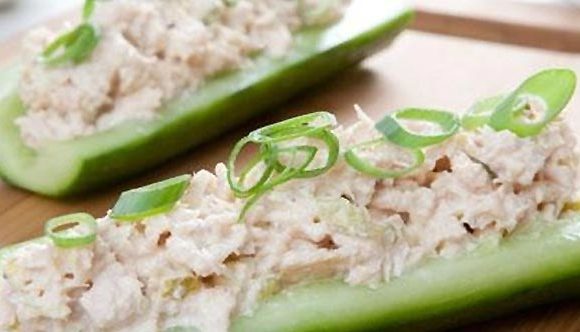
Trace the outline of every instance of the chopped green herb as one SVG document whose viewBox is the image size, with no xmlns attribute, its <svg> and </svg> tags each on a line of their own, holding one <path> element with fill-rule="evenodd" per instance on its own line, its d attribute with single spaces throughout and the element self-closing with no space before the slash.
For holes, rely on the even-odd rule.
<svg viewBox="0 0 580 332">
<path fill-rule="evenodd" d="M 167 212 L 172 209 L 181 198 L 185 192 L 189 184 L 191 177 L 190 175 L 183 175 L 163 181 L 139 188 L 123 192 L 121 196 L 113 208 L 111 214 L 112 218 L 125 221 L 137 221 L 147 217 Z"/>
<path fill-rule="evenodd" d="M 376 124 L 376 129 L 380 132 L 390 141 L 403 147 L 412 148 L 420 148 L 441 143 L 454 135 L 460 129 L 460 122 L 457 116 L 453 113 L 444 111 L 414 108 L 399 110 L 392 114 L 388 115 Z M 429 133 L 425 134 L 417 133 L 406 128 L 401 122 L 401 120 L 415 121 L 433 123 L 440 127 L 441 132 L 433 134 Z"/>
<path fill-rule="evenodd" d="M 534 136 L 540 133 L 542 129 L 558 116 L 568 103 L 574 92 L 576 85 L 576 75 L 572 70 L 566 69 L 552 69 L 539 72 L 526 80 L 511 94 L 497 106 L 490 119 L 489 125 L 496 130 L 508 130 L 521 137 L 525 137 Z"/>
<path fill-rule="evenodd" d="M 78 213 L 63 216 L 51 219 L 45 224 L 45 233 L 53 242 L 57 246 L 63 248 L 71 248 L 88 245 L 94 242 L 96 239 L 97 226 L 96 221 L 91 215 L 84 213 Z"/>
<path fill-rule="evenodd" d="M 249 198 L 240 216 L 242 220 L 247 211 L 261 196 L 275 187 L 294 179 L 315 177 L 326 172 L 336 163 L 339 153 L 339 144 L 337 138 L 330 129 L 336 122 L 332 114 L 324 112 L 319 112 L 297 117 L 256 130 L 238 142 L 231 153 L 227 164 L 228 168 L 228 181 L 232 190 L 238 198 Z M 238 175 L 236 171 L 236 166 L 239 154 L 249 144 L 258 145 L 258 150 Z M 325 162 L 320 166 L 316 167 L 312 165 L 321 149 L 317 146 L 301 144 L 297 141 L 304 138 L 312 139 L 321 143 L 326 147 Z M 247 180 L 250 175 L 258 179 L 252 184 L 246 184 Z"/>
<path fill-rule="evenodd" d="M 62 35 L 47 46 L 40 57 L 40 61 L 45 64 L 51 66 L 57 66 L 65 64 L 78 64 L 86 60 L 91 54 L 97 45 L 100 38 L 99 34 L 94 26 L 87 23 L 83 23 L 73 30 Z"/>
<path fill-rule="evenodd" d="M 406 165 L 398 167 L 391 166 L 390 168 L 382 167 L 373 164 L 367 160 L 363 159 L 360 154 L 362 150 L 370 150 L 372 152 L 390 144 L 387 139 L 383 138 L 363 143 L 348 149 L 344 156 L 346 161 L 351 167 L 364 174 L 378 178 L 384 179 L 389 178 L 395 178 L 400 177 L 409 173 L 416 169 L 423 164 L 425 158 L 423 152 L 419 149 L 414 149 L 398 147 L 397 148 L 408 155 L 412 161 L 406 163 Z M 396 160 L 400 163 L 402 161 Z"/>
</svg>

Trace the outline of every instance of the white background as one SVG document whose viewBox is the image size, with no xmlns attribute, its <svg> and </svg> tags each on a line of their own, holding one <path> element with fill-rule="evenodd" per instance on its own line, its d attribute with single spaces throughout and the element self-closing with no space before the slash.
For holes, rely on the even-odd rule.
<svg viewBox="0 0 580 332">
<path fill-rule="evenodd" d="M 5 39 L 17 33 L 25 30 L 39 23 L 55 17 L 64 12 L 81 6 L 84 0 L 0 0 L 0 4 L 4 2 L 9 2 L 0 6 L 0 41 Z"/>
</svg>

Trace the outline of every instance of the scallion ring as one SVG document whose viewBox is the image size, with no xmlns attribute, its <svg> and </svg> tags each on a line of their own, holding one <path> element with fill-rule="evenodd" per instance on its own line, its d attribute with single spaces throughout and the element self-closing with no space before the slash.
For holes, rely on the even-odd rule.
<svg viewBox="0 0 580 332">
<path fill-rule="evenodd" d="M 50 238 L 56 246 L 63 248 L 71 248 L 83 246 L 91 244 L 96 240 L 97 226 L 95 218 L 88 214 L 84 213 L 78 213 L 57 217 L 49 220 L 45 225 L 45 235 Z"/>
<path fill-rule="evenodd" d="M 245 137 L 235 145 L 228 159 L 227 166 L 227 179 L 231 189 L 238 197 L 247 197 L 256 193 L 259 189 L 270 177 L 275 168 L 274 155 L 267 151 L 271 148 L 267 146 L 260 147 L 258 152 L 256 154 L 244 167 L 242 171 L 239 175 L 236 172 L 236 163 L 239 155 L 246 145 L 253 143 L 249 137 Z M 263 167 L 262 173 L 255 183 L 248 187 L 243 186 L 248 175 L 252 173 L 259 166 Z"/>
<path fill-rule="evenodd" d="M 317 112 L 300 116 L 269 125 L 251 132 L 248 136 L 253 142 L 260 143 L 266 143 L 264 142 L 274 143 L 293 139 L 306 136 L 321 129 L 327 129 L 336 125 L 336 118 L 331 113 L 325 112 Z"/>
<path fill-rule="evenodd" d="M 173 326 L 162 331 L 165 332 L 200 332 L 200 331 L 197 327 L 191 326 Z"/>
<path fill-rule="evenodd" d="M 337 162 L 340 152 L 340 148 L 338 138 L 330 130 L 326 129 L 309 136 L 319 140 L 325 144 L 327 153 L 325 163 L 321 167 L 310 169 L 306 168 L 296 177 L 301 178 L 309 178 L 313 177 L 318 176 L 326 172 Z"/>
<path fill-rule="evenodd" d="M 307 168 L 311 164 L 319 150 L 319 149 L 313 146 L 304 145 L 302 146 L 295 146 L 276 149 L 275 154 L 277 162 L 279 166 L 278 172 L 267 184 L 264 188 L 272 188 L 294 178 L 302 178 L 311 177 Z M 289 162 L 281 161 L 283 155 L 290 155 Z M 296 161 L 300 156 L 301 154 L 302 156 L 301 160 Z"/>
<path fill-rule="evenodd" d="M 490 119 L 489 125 L 496 130 L 508 130 L 521 137 L 525 137 L 534 136 L 540 133 L 543 128 L 559 115 L 568 103 L 574 92 L 576 85 L 576 75 L 572 70 L 564 69 L 550 69 L 539 72 L 526 80 L 496 108 Z"/>
<path fill-rule="evenodd" d="M 230 187 L 236 196 L 240 198 L 248 198 L 239 218 L 242 219 L 249 208 L 263 195 L 268 191 L 293 179 L 308 178 L 320 175 L 327 171 L 336 163 L 339 153 L 339 144 L 338 139 L 330 129 L 337 122 L 332 114 L 325 112 L 318 112 L 297 117 L 264 127 L 254 131 L 237 143 L 231 153 L 227 163 L 228 172 L 227 176 Z M 236 171 L 238 158 L 243 149 L 250 144 L 258 144 L 258 151 L 242 169 L 240 173 Z M 309 139 L 317 141 L 326 147 L 326 154 L 323 164 L 312 167 L 317 155 L 322 150 L 315 144 L 304 144 L 300 139 Z M 251 177 L 256 180 L 251 184 L 246 184 L 246 180 Z"/>
<path fill-rule="evenodd" d="M 239 0 L 223 0 L 224 4 L 228 7 L 233 7 L 237 5 L 238 1 Z"/>
<path fill-rule="evenodd" d="M 273 153 L 277 158 L 277 159 L 286 154 L 290 155 L 290 162 L 288 163 L 279 162 L 282 168 L 277 172 L 273 173 L 271 177 L 260 186 L 256 188 L 256 192 L 247 200 L 239 216 L 239 220 L 243 220 L 247 212 L 258 200 L 262 196 L 267 192 L 295 178 L 304 178 L 304 173 L 307 172 L 306 169 L 314 159 L 318 151 L 318 148 L 311 146 L 292 146 L 294 147 L 280 148 L 274 148 Z M 299 154 L 303 154 L 302 161 L 297 164 L 295 159 Z"/>
<path fill-rule="evenodd" d="M 375 125 L 376 129 L 380 132 L 392 142 L 400 146 L 411 148 L 420 148 L 440 143 L 451 137 L 459 130 L 460 122 L 457 116 L 453 113 L 445 111 L 427 109 L 411 108 L 396 111 L 396 112 L 385 117 Z M 431 134 L 433 133 L 420 134 L 407 129 L 400 121 L 423 122 L 436 124 L 442 132 Z"/>
<path fill-rule="evenodd" d="M 89 20 L 92 15 L 93 11 L 94 13 L 95 4 L 96 0 L 85 0 L 84 7 L 83 5 L 82 17 L 84 21 L 85 21 Z"/>
<path fill-rule="evenodd" d="M 94 26 L 87 23 L 83 23 L 73 30 L 62 35 L 47 46 L 40 57 L 40 61 L 45 64 L 51 66 L 56 66 L 68 63 L 77 64 L 82 62 L 88 58 L 97 45 L 100 38 L 99 34 Z"/>
<path fill-rule="evenodd" d="M 506 95 L 498 95 L 492 97 L 486 98 L 477 102 L 462 116 L 461 120 L 461 124 L 464 129 L 469 130 L 474 130 L 488 124 L 490 118 L 494 111 L 497 107 L 506 97 Z"/>
<path fill-rule="evenodd" d="M 385 138 L 382 138 L 371 141 L 362 143 L 347 150 L 344 155 L 345 161 L 354 169 L 362 173 L 373 177 L 382 179 L 393 178 L 397 178 L 405 175 L 413 171 L 423 164 L 425 157 L 423 153 L 420 149 L 414 149 L 399 147 L 396 148 L 403 150 L 412 158 L 412 162 L 407 166 L 400 169 L 390 169 L 374 165 L 360 156 L 360 152 L 359 150 L 367 148 L 379 148 L 384 145 L 390 145 L 389 141 Z"/>
<path fill-rule="evenodd" d="M 189 185 L 191 177 L 190 175 L 183 175 L 163 181 L 139 188 L 123 192 L 111 212 L 111 217 L 118 220 L 125 221 L 137 221 L 152 216 L 170 211 L 182 197 Z"/>
<path fill-rule="evenodd" d="M 296 175 L 297 178 L 309 178 L 319 176 L 327 171 L 335 164 L 338 159 L 340 151 L 339 143 L 338 139 L 330 130 L 326 129 L 322 129 L 308 134 L 307 137 L 315 139 L 321 141 L 326 147 L 326 153 L 327 153 L 324 164 L 319 167 L 310 169 L 308 168 Z M 275 168 L 279 171 L 285 167 L 277 163 Z"/>
</svg>

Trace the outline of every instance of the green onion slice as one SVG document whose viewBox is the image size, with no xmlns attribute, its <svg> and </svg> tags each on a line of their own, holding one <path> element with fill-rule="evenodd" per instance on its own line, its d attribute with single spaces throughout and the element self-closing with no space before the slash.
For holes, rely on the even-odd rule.
<svg viewBox="0 0 580 332">
<path fill-rule="evenodd" d="M 377 123 L 375 127 L 380 132 L 392 142 L 400 146 L 411 148 L 420 148 L 440 143 L 451 137 L 459 130 L 460 122 L 457 116 L 451 112 L 427 109 L 411 108 L 407 108 L 396 112 L 387 116 Z M 436 124 L 442 131 L 434 134 L 429 133 L 425 134 L 414 132 L 406 128 L 400 121 L 423 122 Z"/>
<path fill-rule="evenodd" d="M 200 331 L 197 327 L 191 326 L 174 326 L 164 330 L 163 332 L 200 332 Z"/>
<path fill-rule="evenodd" d="M 320 141 L 326 146 L 326 150 L 327 154 L 326 157 L 325 162 L 322 166 L 315 168 L 309 168 L 310 165 L 306 165 L 303 171 L 295 175 L 298 178 L 310 178 L 318 176 L 326 172 L 335 164 L 338 159 L 339 153 L 340 151 L 338 138 L 329 130 L 321 130 L 317 132 L 310 133 L 306 136 L 309 137 L 314 138 Z M 281 171 L 285 167 L 279 163 L 279 161 L 276 161 L 276 170 Z M 316 153 L 320 150 L 316 148 Z M 285 150 L 281 149 L 283 151 Z"/>
<path fill-rule="evenodd" d="M 123 192 L 121 196 L 113 208 L 111 214 L 112 218 L 124 221 L 137 221 L 152 216 L 170 211 L 181 198 L 189 185 L 191 175 L 183 175 L 163 181 L 139 188 Z"/>
<path fill-rule="evenodd" d="M 276 149 L 273 153 L 277 158 L 284 155 L 289 155 L 290 157 L 288 163 L 277 161 L 281 168 L 259 187 L 258 186 L 253 196 L 250 196 L 240 214 L 239 219 L 242 220 L 247 212 L 259 199 L 263 195 L 276 187 L 296 178 L 304 178 L 309 176 L 305 175 L 310 173 L 306 169 L 314 159 L 318 151 L 318 148 L 311 146 L 295 146 L 287 148 Z M 299 158 L 301 154 L 303 158 Z"/>
<path fill-rule="evenodd" d="M 339 140 L 330 130 L 337 122 L 332 114 L 325 112 L 318 112 L 290 119 L 255 130 L 236 144 L 229 157 L 227 164 L 228 172 L 227 176 L 230 187 L 237 197 L 248 198 L 240 216 L 241 220 L 248 209 L 264 194 L 275 187 L 294 179 L 311 178 L 322 174 L 329 170 L 338 160 L 339 152 Z M 251 144 L 257 145 L 258 149 L 252 158 L 243 166 L 238 174 L 236 165 L 242 150 Z M 300 140 L 306 138 L 320 142 L 320 146 L 303 144 Z M 320 165 L 313 165 L 318 162 L 316 156 L 323 151 L 327 152 L 324 161 L 320 160 Z M 250 184 L 246 183 L 251 174 L 255 181 Z"/>
<path fill-rule="evenodd" d="M 296 177 L 303 178 L 310 178 L 318 176 L 326 172 L 337 162 L 340 151 L 340 148 L 338 139 L 334 133 L 327 129 L 325 129 L 313 134 L 308 136 L 316 138 L 325 144 L 327 154 L 325 163 L 321 167 L 309 169 L 307 164 L 307 167 Z"/>
<path fill-rule="evenodd" d="M 334 127 L 336 124 L 336 119 L 333 114 L 326 112 L 317 112 L 300 116 L 269 125 L 251 132 L 248 136 L 250 140 L 256 143 L 275 143 L 307 136 L 322 129 L 326 129 Z"/>
<path fill-rule="evenodd" d="M 490 118 L 494 111 L 497 107 L 506 97 L 506 95 L 499 95 L 491 97 L 479 101 L 474 104 L 463 116 L 461 120 L 461 124 L 464 129 L 469 130 L 474 130 L 488 124 Z"/>
<path fill-rule="evenodd" d="M 40 61 L 50 66 L 56 66 L 69 63 L 76 64 L 81 63 L 89 57 L 97 45 L 100 38 L 99 34 L 94 26 L 87 23 L 83 23 L 73 30 L 62 35 L 47 46 L 40 57 Z"/>
<path fill-rule="evenodd" d="M 311 177 L 307 168 L 314 159 L 319 150 L 319 149 L 313 146 L 303 145 L 276 149 L 274 153 L 277 158 L 277 169 L 278 173 L 269 182 L 265 188 L 272 188 L 290 180 L 293 178 L 304 178 Z M 288 155 L 290 157 L 285 160 L 280 161 L 284 155 Z"/>
<path fill-rule="evenodd" d="M 232 7 L 236 5 L 237 5 L 238 1 L 239 0 L 223 0 L 224 4 L 228 7 Z"/>
<path fill-rule="evenodd" d="M 45 235 L 50 238 L 56 246 L 63 248 L 71 248 L 88 245 L 92 243 L 96 240 L 97 226 L 95 218 L 88 214 L 84 213 L 78 213 L 58 217 L 49 220 L 45 225 Z"/>
<path fill-rule="evenodd" d="M 361 152 L 365 151 L 372 153 L 372 151 L 391 144 L 384 138 L 379 139 L 362 143 L 351 148 L 345 152 L 344 156 L 347 163 L 356 170 L 364 174 L 377 178 L 385 179 L 390 178 L 397 178 L 405 175 L 416 169 L 423 164 L 425 157 L 423 153 L 420 149 L 415 149 L 396 147 L 398 149 L 404 152 L 410 157 L 410 161 L 399 167 L 387 168 L 375 165 L 361 157 Z"/>
<path fill-rule="evenodd" d="M 576 85 L 576 75 L 572 70 L 566 69 L 549 69 L 540 72 L 527 79 L 511 94 L 501 103 L 496 108 L 490 119 L 489 125 L 496 130 L 508 130 L 521 137 L 535 136 L 563 110 L 573 95 Z"/>
<path fill-rule="evenodd" d="M 84 21 L 87 21 L 91 16 L 94 11 L 95 5 L 96 0 L 85 0 L 85 2 L 83 8 L 82 17 Z"/>
<path fill-rule="evenodd" d="M 276 157 L 271 151 L 271 145 L 267 144 L 259 148 L 260 150 L 255 155 L 244 167 L 238 176 L 236 172 L 236 163 L 239 155 L 244 148 L 250 144 L 256 144 L 249 137 L 245 137 L 236 144 L 229 157 L 227 162 L 228 174 L 227 178 L 231 189 L 238 197 L 247 197 L 256 193 L 270 177 L 275 168 L 275 163 L 273 159 Z M 259 171 L 258 167 L 262 168 L 262 173 L 254 184 L 248 186 L 244 183 L 249 174 L 256 170 Z M 235 179 L 237 176 L 237 182 Z"/>
</svg>

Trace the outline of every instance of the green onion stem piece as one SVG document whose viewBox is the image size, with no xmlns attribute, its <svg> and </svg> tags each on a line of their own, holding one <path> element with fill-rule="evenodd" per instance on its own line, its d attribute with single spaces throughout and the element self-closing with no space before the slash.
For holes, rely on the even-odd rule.
<svg viewBox="0 0 580 332">
<path fill-rule="evenodd" d="M 254 195 L 249 198 L 241 212 L 239 219 L 242 221 L 250 207 L 258 201 L 260 197 L 277 186 L 281 185 L 295 178 L 305 178 L 308 173 L 306 169 L 314 159 L 318 151 L 318 148 L 311 146 L 295 146 L 286 148 L 275 149 L 274 154 L 278 157 L 282 155 L 287 154 L 291 156 L 289 166 L 285 166 L 281 163 L 279 164 L 283 167 L 279 172 L 274 174 L 268 181 L 262 184 L 262 186 L 258 187 Z M 304 154 L 302 163 L 295 165 L 296 157 L 300 154 Z"/>
<path fill-rule="evenodd" d="M 45 235 L 50 238 L 56 246 L 63 248 L 71 248 L 88 245 L 92 243 L 96 240 L 97 226 L 95 218 L 88 214 L 84 213 L 78 213 L 57 217 L 49 220 L 45 225 Z"/>
<path fill-rule="evenodd" d="M 252 132 L 248 136 L 250 140 L 256 143 L 275 143 L 307 136 L 311 133 L 316 132 L 322 129 L 326 129 L 331 128 L 336 125 L 336 119 L 331 113 L 325 112 L 316 112 L 296 117 L 263 127 Z"/>
<path fill-rule="evenodd" d="M 123 221 L 137 221 L 152 216 L 170 211 L 182 197 L 189 185 L 191 177 L 190 175 L 183 175 L 163 181 L 139 188 L 123 192 L 121 196 L 113 208 L 111 214 L 112 218 Z"/>
<path fill-rule="evenodd" d="M 95 5 L 96 0 L 85 0 L 84 7 L 83 5 L 82 17 L 83 21 L 85 21 L 89 20 L 91 16 L 94 11 Z"/>
<path fill-rule="evenodd" d="M 301 146 L 295 146 L 277 149 L 274 153 L 279 158 L 285 154 L 290 155 L 290 161 L 287 166 L 278 160 L 278 162 L 281 168 L 279 172 L 262 188 L 268 190 L 288 181 L 294 178 L 302 178 L 311 177 L 309 171 L 306 169 L 314 159 L 319 149 L 312 146 L 305 145 Z M 303 154 L 303 161 L 296 166 L 296 159 L 301 154 Z"/>
<path fill-rule="evenodd" d="M 197 327 L 191 326 L 174 326 L 164 330 L 163 332 L 200 332 L 200 331 Z"/>
<path fill-rule="evenodd" d="M 236 5 L 237 5 L 238 1 L 239 0 L 223 0 L 224 4 L 228 7 L 232 7 Z"/>
<path fill-rule="evenodd" d="M 77 64 L 82 62 L 88 58 L 97 45 L 100 37 L 95 27 L 88 23 L 83 23 L 73 30 L 62 35 L 47 46 L 40 57 L 40 61 L 49 66 L 56 66 L 66 64 L 68 63 Z"/>
<path fill-rule="evenodd" d="M 423 164 L 425 157 L 421 149 L 399 148 L 404 150 L 413 158 L 413 162 L 408 166 L 402 169 L 387 169 L 376 166 L 361 158 L 358 150 L 366 148 L 380 148 L 381 146 L 390 144 L 386 138 L 381 138 L 379 139 L 362 143 L 351 148 L 345 152 L 344 156 L 347 163 L 356 170 L 364 174 L 377 178 L 384 179 L 401 177 L 413 171 Z"/>
<path fill-rule="evenodd" d="M 270 153 L 265 153 L 262 151 L 265 147 L 261 147 L 259 152 L 245 165 L 239 177 L 236 175 L 235 166 L 239 155 L 244 148 L 246 146 L 253 143 L 249 137 L 245 137 L 236 144 L 229 157 L 227 162 L 228 174 L 228 182 L 233 192 L 239 197 L 247 197 L 255 194 L 258 190 L 270 177 L 274 169 L 274 162 L 271 160 L 274 156 Z M 246 177 L 258 166 L 263 166 L 264 168 L 263 172 L 256 183 L 247 188 L 244 185 Z M 234 177 L 238 177 L 238 181 L 235 181 Z"/>
<path fill-rule="evenodd" d="M 484 99 L 477 102 L 471 107 L 467 111 L 462 117 L 461 122 L 462 127 L 467 130 L 474 130 L 488 124 L 490 118 L 494 111 L 497 107 L 506 97 L 506 95 L 498 95 Z"/>
<path fill-rule="evenodd" d="M 300 172 L 295 176 L 298 178 L 310 178 L 318 176 L 326 172 L 335 164 L 338 159 L 339 155 L 339 142 L 337 137 L 329 130 L 321 130 L 317 132 L 311 133 L 306 137 L 314 138 L 323 142 L 327 149 L 327 154 L 325 163 L 320 167 L 312 169 L 308 169 L 308 165 Z"/>
<path fill-rule="evenodd" d="M 532 76 L 525 81 L 512 93 L 502 102 L 497 106 L 490 119 L 489 125 L 497 131 L 508 130 L 521 137 L 525 137 L 534 136 L 540 133 L 543 128 L 559 115 L 568 103 L 574 92 L 576 85 L 576 75 L 572 70 L 566 69 L 549 69 L 540 72 Z"/>
<path fill-rule="evenodd" d="M 388 115 L 376 124 L 375 128 L 392 142 L 400 146 L 410 148 L 420 148 L 440 143 L 451 137 L 459 130 L 460 122 L 457 116 L 453 113 L 445 111 L 427 109 L 411 108 L 395 111 L 393 114 Z M 404 120 L 426 122 L 435 123 L 441 128 L 441 132 L 436 134 L 422 134 L 413 132 L 406 129 L 399 121 Z"/>
<path fill-rule="evenodd" d="M 325 112 L 317 112 L 293 118 L 255 130 L 236 144 L 229 157 L 227 164 L 228 172 L 227 176 L 229 185 L 236 196 L 240 198 L 248 198 L 240 216 L 241 220 L 248 210 L 262 195 L 276 187 L 293 179 L 302 179 L 318 176 L 329 170 L 338 161 L 339 151 L 339 143 L 337 138 L 330 129 L 337 123 L 332 114 Z M 323 144 L 327 153 L 324 163 L 318 167 L 310 168 L 320 150 L 317 146 L 300 144 L 297 140 L 303 138 L 313 139 Z M 236 171 L 236 166 L 239 155 L 244 148 L 251 144 L 258 145 L 258 150 L 242 169 L 239 175 Z M 246 180 L 250 174 L 256 175 L 257 180 L 252 184 L 246 185 Z M 290 144 L 295 141 L 296 145 Z"/>
</svg>

